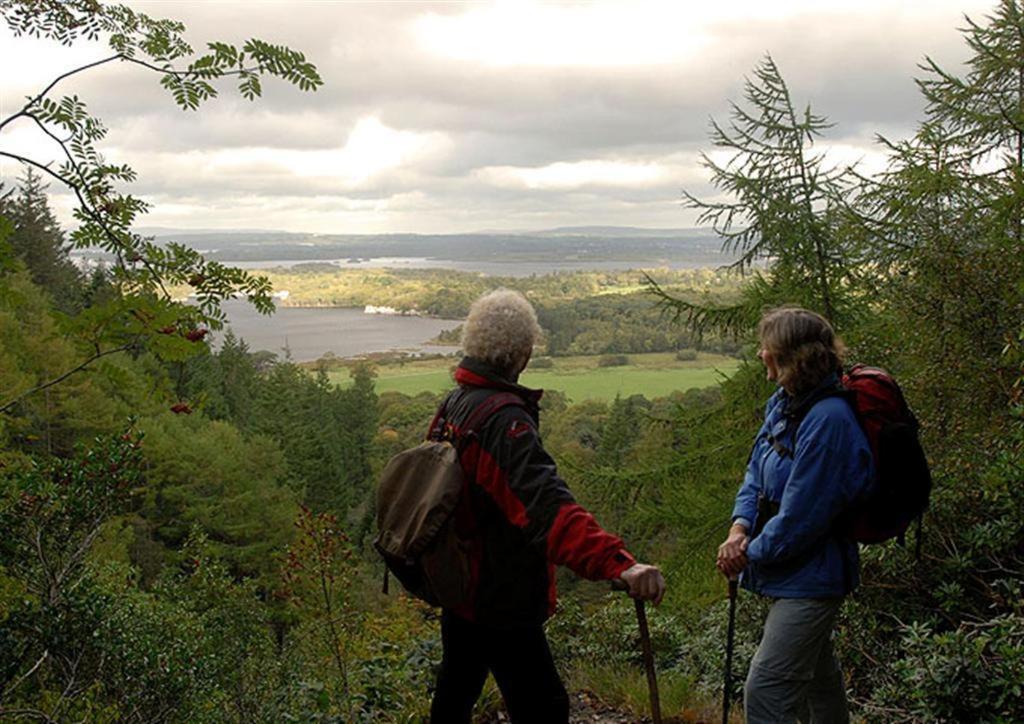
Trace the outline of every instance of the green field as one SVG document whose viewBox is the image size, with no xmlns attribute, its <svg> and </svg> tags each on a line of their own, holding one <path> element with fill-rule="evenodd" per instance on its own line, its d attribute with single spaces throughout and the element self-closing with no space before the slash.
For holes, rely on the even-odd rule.
<svg viewBox="0 0 1024 724">
<path fill-rule="evenodd" d="M 554 367 L 547 369 L 529 369 L 522 376 L 521 383 L 529 387 L 563 391 L 573 403 L 592 398 L 610 400 L 617 395 L 626 396 L 641 394 L 649 398 L 666 396 L 675 391 L 714 385 L 735 371 L 740 363 L 734 358 L 703 353 L 695 361 L 677 361 L 672 353 L 629 354 L 630 365 L 599 368 L 597 356 L 553 358 Z M 395 391 L 410 395 L 424 391 L 441 392 L 452 387 L 451 372 L 455 359 L 436 359 L 378 366 L 376 384 L 378 392 Z M 348 368 L 341 368 L 328 372 L 332 380 L 344 386 L 350 382 Z"/>
</svg>

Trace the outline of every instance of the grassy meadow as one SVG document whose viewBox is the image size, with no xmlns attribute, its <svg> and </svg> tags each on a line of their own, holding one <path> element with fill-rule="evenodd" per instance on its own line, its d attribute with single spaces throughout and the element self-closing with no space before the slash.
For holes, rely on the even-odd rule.
<svg viewBox="0 0 1024 724">
<path fill-rule="evenodd" d="M 618 395 L 624 397 L 639 393 L 649 398 L 666 396 L 675 391 L 711 386 L 732 374 L 740 364 L 737 359 L 721 355 L 701 353 L 696 360 L 678 361 L 673 353 L 628 354 L 630 364 L 610 367 L 599 367 L 599 356 L 576 356 L 552 358 L 553 367 L 542 369 L 528 369 L 521 377 L 521 383 L 529 387 L 562 391 L 573 403 L 588 399 L 612 400 Z M 456 360 L 452 358 L 445 358 L 384 364 L 377 367 L 376 388 L 378 392 L 395 391 L 410 395 L 425 391 L 440 392 L 452 387 L 451 372 Z M 331 370 L 328 374 L 332 381 L 347 386 L 351 381 L 348 366 Z"/>
</svg>

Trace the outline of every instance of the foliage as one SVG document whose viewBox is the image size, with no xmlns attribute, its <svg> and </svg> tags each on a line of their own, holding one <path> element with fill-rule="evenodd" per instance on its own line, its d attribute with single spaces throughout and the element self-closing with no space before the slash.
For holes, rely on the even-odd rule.
<svg viewBox="0 0 1024 724">
<path fill-rule="evenodd" d="M 720 600 L 706 609 L 699 617 L 687 626 L 684 640 L 681 645 L 681 655 L 678 667 L 693 679 L 699 689 L 708 697 L 721 697 L 724 678 L 724 665 L 726 653 L 729 607 L 728 601 Z M 738 597 L 736 611 L 736 627 L 734 637 L 732 685 L 730 695 L 735 702 L 741 700 L 746 673 L 758 645 L 768 607 L 767 601 L 744 593 Z"/>
<path fill-rule="evenodd" d="M 98 651 L 87 643 L 88 619 L 80 607 L 88 604 L 89 574 L 88 555 L 107 518 L 123 509 L 140 480 L 141 461 L 138 438 L 130 432 L 121 436 L 99 440 L 78 459 L 55 459 L 44 465 L 36 465 L 0 476 L 0 523 L 6 533 L 0 545 L 7 581 L 21 594 L 6 600 L 0 628 L 0 645 L 7 654 L 0 663 L 0 686 L 5 696 L 0 702 L 0 715 L 4 714 L 10 696 L 19 701 L 24 694 L 19 687 L 27 683 L 51 692 L 70 691 L 82 686 L 79 671 L 94 669 L 102 664 Z M 44 717 L 58 716 L 66 697 L 54 698 L 44 695 L 39 703 L 51 710 Z"/>
<path fill-rule="evenodd" d="M 877 690 L 867 708 L 869 713 L 887 721 L 968 721 L 1003 722 L 1020 721 L 1024 713 L 1024 616 L 1011 614 L 979 623 L 966 623 L 954 631 L 938 632 L 927 623 L 915 623 L 905 627 L 900 645 L 905 655 L 891 667 L 894 682 Z"/>
<path fill-rule="evenodd" d="M 347 721 L 353 721 L 353 697 L 350 671 L 352 666 L 349 642 L 359 624 L 359 617 L 349 604 L 349 590 L 354 569 L 354 553 L 347 536 L 339 529 L 336 516 L 325 513 L 316 514 L 304 507 L 294 523 L 300 534 L 297 539 L 288 549 L 282 579 L 287 587 L 282 594 L 310 609 L 307 625 L 314 627 L 321 635 L 330 659 L 336 667 L 340 685 L 338 710 L 344 714 Z"/>
<path fill-rule="evenodd" d="M 167 412 L 139 422 L 148 439 L 144 455 L 147 465 L 146 495 L 138 512 L 145 524 L 136 534 L 156 541 L 167 549 L 166 557 L 172 562 L 177 556 L 171 553 L 184 545 L 194 528 L 209 537 L 208 548 L 235 576 L 259 579 L 263 587 L 270 585 L 267 578 L 276 574 L 271 556 L 289 541 L 291 528 L 289 524 L 298 503 L 298 493 L 287 485 L 285 456 L 273 441 L 261 436 L 245 439 L 237 429 L 223 422 Z"/>
<path fill-rule="evenodd" d="M 1024 185 L 1024 132 L 1020 131 L 1024 90 L 1019 81 L 1024 64 L 1020 50 L 1024 21 L 1018 2 L 1002 0 L 986 26 L 970 22 L 964 33 L 971 53 L 964 78 L 945 71 L 931 58 L 925 64 L 926 77 L 918 82 L 926 102 L 927 119 L 913 139 L 901 142 L 883 140 L 892 157 L 888 172 L 868 183 L 857 204 L 858 217 L 878 265 L 877 287 L 887 311 L 887 321 L 899 330 L 914 330 L 903 342 L 920 370 L 910 384 L 935 420 L 938 437 L 961 437 L 988 423 L 988 412 L 1005 400 L 1015 376 L 1001 350 L 1019 329 L 1024 313 L 1024 240 L 1022 236 Z M 937 383 L 943 385 L 944 395 L 926 394 Z M 973 409 L 980 413 L 977 418 L 961 413 Z M 869 343 L 876 351 L 881 345 L 872 338 Z"/>
<path fill-rule="evenodd" d="M 846 169 L 827 166 L 824 155 L 812 152 L 813 141 L 832 125 L 808 106 L 799 111 L 774 60 L 768 55 L 754 70 L 744 87 L 745 106 L 732 102 L 728 127 L 712 121 L 711 142 L 728 157 L 723 163 L 703 154 L 702 163 L 710 173 L 712 184 L 727 195 L 725 200 L 704 201 L 684 191 L 684 204 L 699 211 L 698 223 L 710 223 L 723 241 L 723 249 L 740 254 L 734 266 L 743 271 L 755 270 L 754 278 L 739 303 L 726 307 L 698 303 L 673 297 L 648 276 L 648 284 L 665 308 L 699 332 L 717 329 L 739 334 L 753 327 L 763 309 L 789 300 L 819 311 L 832 321 L 840 322 L 846 313 L 847 284 L 854 270 L 852 248 L 843 232 Z M 757 265 L 770 260 L 772 273 L 765 275 Z"/>
<path fill-rule="evenodd" d="M 69 258 L 67 241 L 49 206 L 46 191 L 47 187 L 33 168 L 28 166 L 16 192 L 5 193 L 0 183 L 0 215 L 7 217 L 13 227 L 7 241 L 10 245 L 10 252 L 24 263 L 31 275 L 34 283 L 48 291 L 54 298 L 57 308 L 66 313 L 74 311 L 80 307 L 85 293 L 85 282 Z"/>
<path fill-rule="evenodd" d="M 29 582 L 26 590 L 36 599 L 48 605 L 59 605 L 68 589 L 73 589 L 82 574 L 88 552 L 106 519 L 123 508 L 129 496 L 141 482 L 140 441 L 130 432 L 117 438 L 98 441 L 78 459 L 53 459 L 45 467 L 35 466 L 3 477 L 3 519 L 5 559 L 11 562 L 10 570 Z"/>
<path fill-rule="evenodd" d="M 75 40 L 96 41 L 104 35 L 113 55 L 62 73 L 15 112 L 0 119 L 0 132 L 26 126 L 41 134 L 41 140 L 60 152 L 62 163 L 55 169 L 47 159 L 1 150 L 0 155 L 45 174 L 73 192 L 78 202 L 74 215 L 78 225 L 70 237 L 74 248 L 102 248 L 114 258 L 109 277 L 118 294 L 67 321 L 68 332 L 81 338 L 85 360 L 66 374 L 74 374 L 105 355 L 149 346 L 155 353 L 174 359 L 198 351 L 176 338 L 180 335 L 192 343 L 202 339 L 209 326 L 219 326 L 224 318 L 219 303 L 237 294 L 248 296 L 259 310 L 266 313 L 274 309 L 267 280 L 204 258 L 184 244 L 159 245 L 131 230 L 137 216 L 147 211 L 148 204 L 117 187 L 134 181 L 137 174 L 127 165 L 108 164 L 97 147 L 108 131 L 77 96 L 51 97 L 51 92 L 64 79 L 113 62 L 133 64 L 156 74 L 179 107 L 190 111 L 217 94 L 216 81 L 236 77 L 240 94 L 252 100 L 261 94 L 261 77 L 274 76 L 309 91 L 322 84 L 314 66 L 296 51 L 255 39 L 247 41 L 241 49 L 225 43 L 209 42 L 207 54 L 197 56 L 184 38 L 185 27 L 177 21 L 153 18 L 123 5 L 107 5 L 97 2 L 39 3 L 29 0 L 1 0 L 0 12 L 15 35 L 30 35 L 69 44 Z M 15 208 L 23 219 L 34 218 L 35 236 L 51 240 L 34 248 L 59 251 L 51 220 L 37 208 Z M 167 286 L 185 283 L 196 292 L 196 306 L 174 303 Z M 33 273 L 42 274 L 45 266 L 54 271 L 60 255 L 47 261 L 30 257 Z M 36 177 L 28 175 L 22 197 L 39 199 Z M 33 393 L 65 379 L 60 376 L 24 394 Z M 16 397 L 0 406 L 2 413 L 22 399 Z"/>
</svg>

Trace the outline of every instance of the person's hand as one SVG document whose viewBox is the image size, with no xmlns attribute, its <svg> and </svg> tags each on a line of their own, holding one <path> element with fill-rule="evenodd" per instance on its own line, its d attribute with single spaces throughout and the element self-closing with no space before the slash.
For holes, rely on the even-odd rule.
<svg viewBox="0 0 1024 724">
<path fill-rule="evenodd" d="M 719 546 L 716 567 L 727 577 L 731 579 L 737 577 L 747 565 L 746 551 L 749 543 L 749 537 L 744 526 L 736 524 L 731 527 L 728 538 Z"/>
<path fill-rule="evenodd" d="M 627 584 L 629 595 L 635 599 L 652 601 L 656 605 L 660 604 L 666 589 L 666 583 L 660 569 L 655 566 L 638 563 L 623 572 L 619 577 Z"/>
</svg>

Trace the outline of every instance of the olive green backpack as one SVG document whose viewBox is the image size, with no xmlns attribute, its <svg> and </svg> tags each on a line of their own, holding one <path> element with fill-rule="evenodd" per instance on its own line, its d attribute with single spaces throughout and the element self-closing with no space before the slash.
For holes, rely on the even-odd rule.
<svg viewBox="0 0 1024 724">
<path fill-rule="evenodd" d="M 469 604 L 471 595 L 470 543 L 458 535 L 454 521 L 454 514 L 467 480 L 459 458 L 463 448 L 490 416 L 503 407 L 523 404 L 519 397 L 511 393 L 496 393 L 485 400 L 471 413 L 465 425 L 457 428 L 447 423 L 445 416 L 450 396 L 443 403 L 433 423 L 427 440 L 394 456 L 386 465 L 380 477 L 376 501 L 378 532 L 374 545 L 386 563 L 385 592 L 387 588 L 387 571 L 394 575 L 409 593 L 433 605 L 448 608 L 459 608 Z"/>
</svg>

